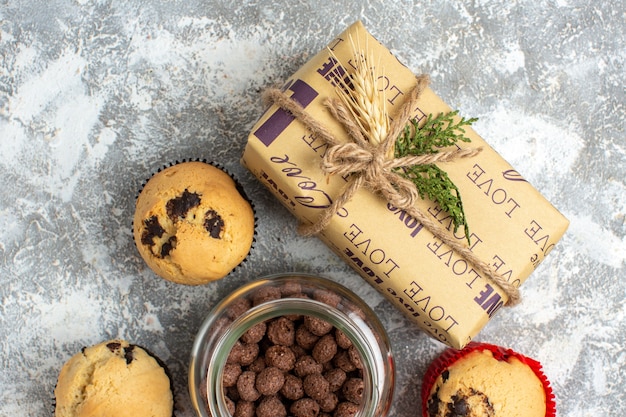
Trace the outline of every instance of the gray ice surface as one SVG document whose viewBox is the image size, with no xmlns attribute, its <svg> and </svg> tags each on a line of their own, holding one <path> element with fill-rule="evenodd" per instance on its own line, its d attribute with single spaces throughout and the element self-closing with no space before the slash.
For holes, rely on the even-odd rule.
<svg viewBox="0 0 626 417">
<path fill-rule="evenodd" d="M 149 347 L 166 362 L 174 377 L 179 416 L 193 417 L 187 393 L 187 364 L 193 337 L 208 310 L 233 289 L 257 276 L 292 270 L 323 274 L 347 286 L 371 304 L 388 330 L 396 356 L 397 386 L 391 416 L 417 417 L 421 377 L 428 364 L 445 347 L 425 335 L 317 239 L 297 236 L 295 219 L 238 163 L 248 132 L 262 111 L 260 91 L 283 81 L 357 18 L 414 72 L 431 74 L 433 90 L 463 114 L 480 118 L 474 128 L 572 222 L 564 238 L 522 287 L 524 303 L 498 313 L 477 339 L 510 347 L 540 360 L 554 387 L 560 417 L 617 415 L 626 409 L 626 265 L 626 159 L 624 91 L 625 9 L 623 0 L 461 1 L 352 0 L 318 1 L 4 0 L 0 2 L 0 337 L 2 368 L 0 375 L 0 416 L 50 416 L 55 382 L 62 363 L 83 346 L 118 336 Z M 259 219 L 257 243 L 249 261 L 224 280 L 200 287 L 182 287 L 155 277 L 139 257 L 132 240 L 131 225 L 135 196 L 146 178 L 169 161 L 200 157 L 220 163 L 241 181 L 255 205 Z"/>
</svg>

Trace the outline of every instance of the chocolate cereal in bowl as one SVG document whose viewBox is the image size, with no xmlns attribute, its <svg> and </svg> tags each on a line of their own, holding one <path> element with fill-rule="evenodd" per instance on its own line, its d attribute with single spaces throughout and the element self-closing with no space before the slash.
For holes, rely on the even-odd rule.
<svg viewBox="0 0 626 417">
<path fill-rule="evenodd" d="M 210 312 L 197 334 L 192 351 L 189 372 L 189 389 L 193 405 L 199 417 L 253 416 L 262 417 L 301 417 L 331 415 L 338 417 L 386 416 L 390 407 L 394 384 L 394 365 L 390 344 L 384 329 L 371 309 L 350 290 L 326 278 L 300 274 L 282 274 L 263 278 L 245 285 L 229 295 Z"/>
</svg>

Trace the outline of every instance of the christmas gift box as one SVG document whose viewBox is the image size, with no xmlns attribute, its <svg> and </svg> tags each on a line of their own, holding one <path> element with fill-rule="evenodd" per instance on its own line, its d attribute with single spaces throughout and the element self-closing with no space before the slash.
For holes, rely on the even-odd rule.
<svg viewBox="0 0 626 417">
<path fill-rule="evenodd" d="M 472 129 L 473 120 L 459 116 L 430 89 L 428 77 L 415 75 L 364 29 L 363 23 L 357 21 L 302 67 L 279 89 L 268 89 L 264 95 L 269 105 L 250 133 L 241 162 L 296 216 L 303 234 L 316 235 L 427 333 L 450 346 L 461 348 L 474 338 L 501 307 L 519 302 L 519 287 L 565 234 L 569 221 Z"/>
</svg>

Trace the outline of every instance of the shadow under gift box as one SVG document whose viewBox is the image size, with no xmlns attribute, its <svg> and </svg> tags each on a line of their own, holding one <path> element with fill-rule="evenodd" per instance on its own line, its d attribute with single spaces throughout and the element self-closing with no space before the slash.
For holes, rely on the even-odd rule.
<svg viewBox="0 0 626 417">
<path fill-rule="evenodd" d="M 318 236 L 373 286 L 430 335 L 452 347 L 461 348 L 471 341 L 508 299 L 507 294 L 488 278 L 481 276 L 470 262 L 460 256 L 404 211 L 392 206 L 381 197 L 361 187 L 346 205 L 335 214 L 327 227 Z M 466 136 L 472 140 L 463 146 L 482 147 L 483 151 L 474 157 L 438 164 L 459 188 L 471 234 L 469 249 L 509 283 L 519 287 L 552 249 L 568 227 L 569 221 L 472 129 L 464 126 Z M 342 191 L 348 178 L 325 175 L 319 166 L 328 146 L 285 110 L 272 104 L 253 127 L 241 161 L 303 224 L 313 223 Z M 392 117 L 416 83 L 415 75 L 395 58 L 388 49 L 371 36 L 360 22 L 356 22 L 296 72 L 285 84 L 284 91 L 339 140 L 348 141 L 347 133 L 324 105 L 326 98 L 336 96 L 336 82 L 352 72 L 356 46 L 367 52 L 368 61 L 380 68 L 379 86 L 384 95 L 388 113 Z M 419 119 L 452 111 L 431 89 L 427 88 L 420 96 L 413 117 Z M 417 206 L 461 243 L 466 240 L 462 227 L 454 234 L 451 217 L 432 201 L 419 199 Z"/>
</svg>

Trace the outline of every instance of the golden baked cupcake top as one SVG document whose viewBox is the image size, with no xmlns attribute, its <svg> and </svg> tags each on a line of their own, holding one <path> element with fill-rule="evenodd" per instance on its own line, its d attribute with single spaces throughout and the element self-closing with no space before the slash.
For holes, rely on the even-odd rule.
<svg viewBox="0 0 626 417">
<path fill-rule="evenodd" d="M 199 285 L 224 277 L 247 257 L 254 239 L 254 212 L 249 202 L 241 195 L 234 180 L 222 170 L 210 164 L 195 161 L 175 164 L 153 175 L 143 188 L 137 199 L 133 225 L 134 239 L 140 254 L 150 268 L 161 277 L 174 282 L 189 285 Z"/>
<path fill-rule="evenodd" d="M 448 350 L 430 366 L 424 379 L 423 395 L 424 407 L 424 417 L 544 417 L 554 415 L 553 395 L 547 380 L 541 371 L 539 363 L 515 352 L 492 345 L 473 342 L 465 349 L 460 351 Z"/>
<path fill-rule="evenodd" d="M 68 360 L 61 369 L 55 390 L 55 417 L 103 417 L 107 416 L 124 417 L 173 417 L 173 398 L 170 380 L 160 363 L 142 348 L 122 340 L 110 340 L 84 349 Z"/>
</svg>

